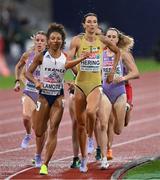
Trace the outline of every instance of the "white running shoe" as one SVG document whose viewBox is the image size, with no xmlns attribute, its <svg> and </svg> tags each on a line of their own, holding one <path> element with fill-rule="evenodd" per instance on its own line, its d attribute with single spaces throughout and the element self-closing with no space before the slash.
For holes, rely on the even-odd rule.
<svg viewBox="0 0 160 180">
<path fill-rule="evenodd" d="M 106 157 L 105 157 L 103 158 L 102 158 L 101 162 L 101 166 L 100 166 L 102 170 L 104 170 L 108 168 L 109 166 L 109 164 Z"/>
<path fill-rule="evenodd" d="M 93 138 L 90 138 L 89 136 L 88 141 L 87 148 L 87 152 L 88 154 L 92 154 L 94 151 L 94 142 Z"/>
<path fill-rule="evenodd" d="M 23 140 L 22 139 L 21 148 L 26 149 L 28 147 L 29 143 L 29 142 L 31 139 L 31 134 L 26 134 Z"/>
<path fill-rule="evenodd" d="M 83 172 L 84 173 L 88 171 L 87 162 L 87 158 L 82 158 L 80 168 L 80 172 Z"/>
<path fill-rule="evenodd" d="M 40 154 L 36 154 L 34 158 L 35 160 L 35 166 L 36 168 L 40 168 L 42 165 L 41 155 Z"/>
</svg>

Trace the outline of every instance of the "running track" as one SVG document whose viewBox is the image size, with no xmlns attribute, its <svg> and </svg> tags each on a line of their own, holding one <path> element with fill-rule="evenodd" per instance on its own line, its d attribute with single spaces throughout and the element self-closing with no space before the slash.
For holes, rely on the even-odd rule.
<svg viewBox="0 0 160 180">
<path fill-rule="evenodd" d="M 78 170 L 74 170 L 69 168 L 72 157 L 71 132 L 71 121 L 68 113 L 67 94 L 66 95 L 66 101 L 65 110 L 58 134 L 58 143 L 55 154 L 53 156 L 49 166 L 49 176 L 40 176 L 38 173 L 39 170 L 32 167 L 31 160 L 34 157 L 35 147 L 34 134 L 28 150 L 22 150 L 20 147 L 21 140 L 25 133 L 22 123 L 21 114 L 22 109 L 20 100 L 21 94 L 16 93 L 11 90 L 0 91 L 0 179 L 8 178 L 15 179 L 109 179 L 116 168 L 121 167 L 123 164 L 139 158 L 150 156 L 156 156 L 160 154 L 160 115 L 159 111 L 160 107 L 160 73 L 156 73 L 153 73 L 141 75 L 141 79 L 132 81 L 134 89 L 134 108 L 131 121 L 128 127 L 124 129 L 121 135 L 116 137 L 113 146 L 114 160 L 110 162 L 110 166 L 108 170 L 103 171 L 98 169 L 98 165 L 95 161 L 94 156 L 89 157 L 90 164 L 88 173 L 82 175 Z"/>
</svg>

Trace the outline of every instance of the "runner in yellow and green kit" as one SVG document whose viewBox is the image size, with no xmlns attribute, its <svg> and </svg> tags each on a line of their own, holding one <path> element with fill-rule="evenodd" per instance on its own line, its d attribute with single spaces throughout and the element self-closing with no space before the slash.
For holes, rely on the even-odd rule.
<svg viewBox="0 0 160 180">
<path fill-rule="evenodd" d="M 86 51 L 92 53 L 84 62 L 77 66 L 77 72 L 78 70 L 77 76 L 75 82 L 76 87 L 75 88 L 75 105 L 76 117 L 78 124 L 78 135 L 79 141 L 82 157 L 80 169 L 81 172 L 87 172 L 87 168 L 86 145 L 86 136 L 87 138 L 86 129 L 86 118 L 89 122 L 88 134 L 90 138 L 92 136 L 96 117 L 98 110 L 101 97 L 101 74 L 102 54 L 103 48 L 108 47 L 115 53 L 115 58 L 113 67 L 109 76 L 107 80 L 110 82 L 112 81 L 116 66 L 118 62 L 120 53 L 119 49 L 105 38 L 103 35 L 97 37 L 96 32 L 98 26 L 98 22 L 97 15 L 93 13 L 87 13 L 83 19 L 82 24 L 85 30 L 84 34 L 73 37 L 70 47 L 69 54 L 72 57 L 76 56 L 78 57 Z M 104 160 L 107 167 L 108 163 L 106 157 L 104 157 L 103 162 Z"/>
</svg>

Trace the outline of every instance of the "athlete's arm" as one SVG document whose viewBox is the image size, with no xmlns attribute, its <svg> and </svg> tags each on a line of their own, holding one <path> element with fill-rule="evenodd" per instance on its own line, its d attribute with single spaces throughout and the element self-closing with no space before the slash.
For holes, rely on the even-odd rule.
<svg viewBox="0 0 160 180">
<path fill-rule="evenodd" d="M 77 36 L 76 36 L 72 38 L 69 49 L 67 53 L 67 54 L 72 60 L 74 58 L 77 52 L 80 45 L 80 38 Z"/>
<path fill-rule="evenodd" d="M 111 51 L 115 53 L 115 57 L 114 59 L 112 68 L 110 73 L 108 74 L 106 82 L 107 80 L 107 83 L 111 83 L 112 82 L 114 78 L 114 74 L 116 70 L 116 68 L 120 58 L 120 51 L 118 47 L 108 40 L 106 38 L 104 35 L 100 35 L 100 40 L 102 41 L 106 48 L 107 46 Z"/>
<path fill-rule="evenodd" d="M 17 64 L 16 63 L 15 70 L 15 76 L 16 80 L 19 80 L 21 72 L 21 71 L 23 67 L 26 63 L 26 59 L 27 60 L 29 56 L 28 52 L 25 52 L 21 57 Z"/>
<path fill-rule="evenodd" d="M 88 57 L 89 57 L 90 53 L 88 52 L 85 53 L 78 58 L 74 60 L 67 61 L 65 65 L 66 70 L 67 69 L 71 68 L 75 66 Z"/>
<path fill-rule="evenodd" d="M 27 79 L 35 84 L 35 85 L 37 89 L 41 89 L 42 87 L 42 83 L 41 83 L 36 79 L 34 78 L 33 73 L 36 69 L 38 65 L 42 64 L 43 54 L 44 53 L 42 53 L 38 54 L 38 55 L 34 57 L 33 63 L 31 64 L 29 68 L 25 74 Z"/>
<path fill-rule="evenodd" d="M 111 51 L 115 53 L 114 64 L 113 62 L 112 72 L 114 73 L 116 70 L 116 68 L 120 58 L 120 52 L 119 48 L 110 41 L 106 39 L 107 38 L 103 35 L 100 35 L 100 40 L 104 43 L 102 44 L 106 44 L 104 45 L 109 48 Z"/>
<path fill-rule="evenodd" d="M 20 77 L 22 70 L 24 67 L 26 63 L 27 58 L 28 60 L 29 54 L 30 53 L 26 52 L 24 53 L 23 54 L 18 62 L 15 67 L 15 77 L 16 81 L 15 79 L 15 85 L 14 89 L 17 93 L 20 89 Z"/>
<path fill-rule="evenodd" d="M 128 70 L 128 74 L 124 76 L 123 75 L 123 80 L 126 81 L 132 79 L 140 78 L 139 77 L 139 72 L 134 60 L 134 59 L 131 53 L 129 52 L 123 52 L 122 54 L 122 58 L 123 62 L 127 68 Z"/>
<path fill-rule="evenodd" d="M 67 53 L 68 57 L 72 59 L 75 57 L 77 51 L 78 51 L 80 44 L 80 38 L 77 36 L 76 36 L 72 38 L 69 49 Z M 73 69 L 72 70 L 75 75 L 77 75 L 77 69 L 75 66 L 71 68 Z"/>
</svg>

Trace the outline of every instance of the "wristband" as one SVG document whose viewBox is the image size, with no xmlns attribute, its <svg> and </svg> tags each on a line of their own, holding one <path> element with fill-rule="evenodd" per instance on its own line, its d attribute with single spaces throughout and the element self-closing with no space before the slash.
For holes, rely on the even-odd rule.
<svg viewBox="0 0 160 180">
<path fill-rule="evenodd" d="M 15 82 L 16 83 L 20 81 L 19 79 L 16 79 Z"/>
<path fill-rule="evenodd" d="M 76 76 L 74 76 L 73 79 L 74 81 L 76 78 Z"/>
</svg>

